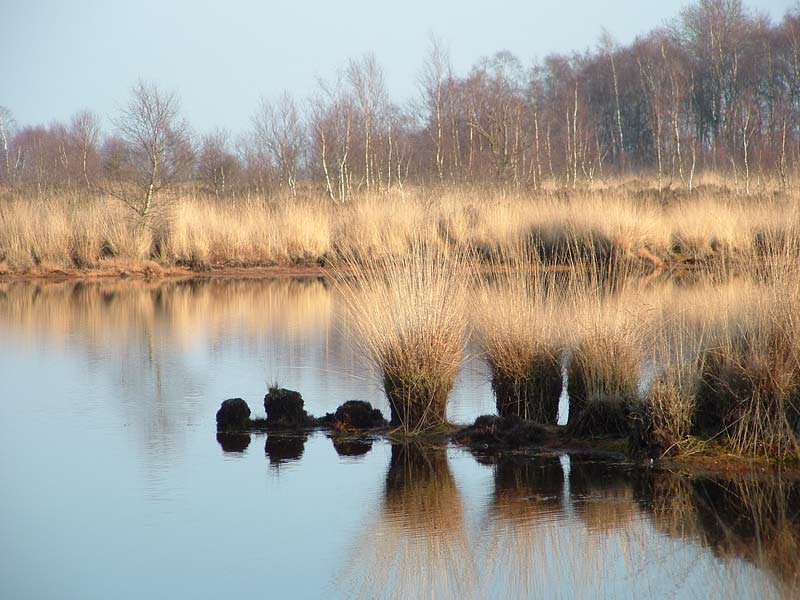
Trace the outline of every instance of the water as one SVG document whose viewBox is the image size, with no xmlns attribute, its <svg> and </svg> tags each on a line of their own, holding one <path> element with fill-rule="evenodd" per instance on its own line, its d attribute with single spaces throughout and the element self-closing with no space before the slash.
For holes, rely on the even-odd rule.
<svg viewBox="0 0 800 600">
<path fill-rule="evenodd" d="M 336 446 L 322 433 L 290 438 L 260 435 L 217 440 L 213 415 L 224 397 L 242 396 L 260 413 L 267 382 L 301 390 L 310 413 L 320 415 L 351 399 L 367 400 L 387 412 L 375 375 L 352 349 L 336 295 L 318 280 L 278 279 L 179 283 L 0 284 L 0 598 L 214 598 L 242 595 L 271 598 L 364 597 L 498 598 L 521 597 L 796 597 L 800 589 L 800 484 L 775 474 L 736 476 L 687 476 L 579 455 L 545 454 L 498 462 L 454 447 L 400 447 L 382 441 Z M 479 360 L 470 360 L 461 373 L 449 411 L 451 420 L 465 422 L 493 409 L 486 369 Z"/>
</svg>

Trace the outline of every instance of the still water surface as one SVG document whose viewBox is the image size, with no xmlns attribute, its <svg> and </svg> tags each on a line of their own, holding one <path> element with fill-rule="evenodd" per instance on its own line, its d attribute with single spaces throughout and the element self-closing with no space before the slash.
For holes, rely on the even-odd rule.
<svg viewBox="0 0 800 600">
<path fill-rule="evenodd" d="M 336 296 L 321 280 L 278 280 L 0 284 L 0 598 L 212 598 L 242 596 L 261 598 L 375 597 L 488 598 L 533 597 L 797 597 L 800 583 L 800 484 L 783 476 L 692 477 L 578 455 L 554 454 L 496 462 L 453 447 L 402 447 L 382 441 L 336 446 L 322 433 L 293 438 L 259 435 L 217 440 L 213 418 L 222 398 L 242 396 L 258 414 L 268 382 L 302 391 L 308 411 L 318 416 L 353 398 L 369 401 L 387 412 L 377 379 L 352 349 Z M 494 410 L 486 369 L 479 360 L 469 360 L 461 374 L 449 410 L 451 421 L 464 422 Z"/>
</svg>

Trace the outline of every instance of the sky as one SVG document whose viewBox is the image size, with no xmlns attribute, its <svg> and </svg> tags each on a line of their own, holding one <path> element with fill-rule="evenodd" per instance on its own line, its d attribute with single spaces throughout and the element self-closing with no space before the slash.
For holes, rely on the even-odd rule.
<svg viewBox="0 0 800 600">
<path fill-rule="evenodd" d="M 210 2 L 199 0 L 73 0 L 0 0 L 0 105 L 9 108 L 20 126 L 67 119 L 84 107 L 99 113 L 109 129 L 110 119 L 123 103 L 139 77 L 180 95 L 184 115 L 199 133 L 219 126 L 236 133 L 246 129 L 260 97 L 274 98 L 286 89 L 301 99 L 312 93 L 319 78 L 331 78 L 347 60 L 372 51 L 384 69 L 387 87 L 394 102 L 413 98 L 431 34 L 440 38 L 449 48 L 456 73 L 464 74 L 477 59 L 507 49 L 527 64 L 552 52 L 580 51 L 595 46 L 604 27 L 620 43 L 626 43 L 677 16 L 686 0 L 560 0 L 543 2 L 532 0 L 407 0 L 384 4 L 374 0 L 280 1 L 233 0 Z M 797 0 L 744 0 L 749 8 L 779 20 Z"/>
</svg>

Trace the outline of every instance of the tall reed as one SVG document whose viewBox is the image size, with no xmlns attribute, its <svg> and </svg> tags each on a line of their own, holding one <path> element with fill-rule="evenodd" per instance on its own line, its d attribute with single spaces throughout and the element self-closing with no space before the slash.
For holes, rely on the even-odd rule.
<svg viewBox="0 0 800 600">
<path fill-rule="evenodd" d="M 15 196 L 0 201 L 0 271 L 21 272 L 69 267 L 98 268 L 120 259 L 139 261 L 154 259 L 166 265 L 255 266 L 326 263 L 340 255 L 358 256 L 365 260 L 404 253 L 409 244 L 424 242 L 472 253 L 489 263 L 523 245 L 545 264 L 562 264 L 589 258 L 606 264 L 626 260 L 650 268 L 668 264 L 709 264 L 759 261 L 778 252 L 800 254 L 800 191 L 790 190 L 777 196 L 766 192 L 751 195 L 746 202 L 733 199 L 720 187 L 660 197 L 640 183 L 638 188 L 611 181 L 600 190 L 543 190 L 506 193 L 457 188 L 444 189 L 408 188 L 402 193 L 359 194 L 345 205 L 334 205 L 326 197 L 311 194 L 297 201 L 279 195 L 221 200 L 197 195 L 188 190 L 176 193 L 144 227 L 131 212 L 113 198 L 82 194 L 60 194 L 49 197 Z"/>
</svg>

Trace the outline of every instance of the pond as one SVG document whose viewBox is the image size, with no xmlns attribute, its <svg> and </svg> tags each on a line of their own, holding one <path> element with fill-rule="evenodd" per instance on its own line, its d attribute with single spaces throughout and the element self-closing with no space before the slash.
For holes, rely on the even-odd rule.
<svg viewBox="0 0 800 600">
<path fill-rule="evenodd" d="M 320 416 L 349 399 L 367 400 L 387 413 L 378 378 L 352 346 L 337 296 L 322 280 L 280 278 L 146 282 L 0 283 L 0 553 L 0 598 L 212 598 L 241 595 L 276 598 L 359 597 L 503 598 L 518 597 L 795 597 L 800 591 L 800 483 L 777 473 L 728 475 L 677 473 L 629 464 L 624 460 L 571 453 L 543 453 L 497 459 L 450 446 L 396 445 L 381 439 L 335 446 L 321 431 L 304 436 L 256 435 L 217 439 L 213 418 L 222 399 L 241 395 L 259 414 L 268 383 L 302 391 L 309 413 Z M 462 369 L 448 410 L 451 421 L 465 423 L 494 409 L 487 368 L 474 357 Z"/>
</svg>

